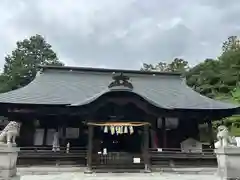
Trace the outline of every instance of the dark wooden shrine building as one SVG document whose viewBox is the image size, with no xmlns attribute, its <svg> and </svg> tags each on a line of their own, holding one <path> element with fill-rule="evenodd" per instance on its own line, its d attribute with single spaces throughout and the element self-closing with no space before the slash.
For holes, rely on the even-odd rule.
<svg viewBox="0 0 240 180">
<path fill-rule="evenodd" d="M 2 94 L 0 94 L 0 107 L 1 115 L 9 118 L 9 120 L 16 120 L 22 123 L 20 135 L 17 143 L 22 149 L 30 147 L 41 148 L 49 148 L 52 154 L 48 158 L 55 156 L 61 158 L 71 154 L 77 148 L 86 148 L 84 157 L 86 157 L 86 163 L 90 170 L 94 164 L 103 164 L 111 161 L 105 157 L 112 155 L 112 163 L 116 162 L 122 164 L 116 160 L 122 155 L 126 158 L 123 164 L 127 162 L 135 164 L 145 164 L 146 170 L 151 164 L 151 158 L 149 154 L 149 149 L 155 149 L 160 152 L 169 149 L 179 151 L 184 151 L 180 144 L 185 140 L 191 138 L 195 140 L 199 140 L 199 134 L 198 125 L 204 123 L 208 124 L 209 130 L 209 141 L 212 148 L 214 142 L 211 133 L 211 121 L 235 114 L 238 108 L 233 105 L 213 100 L 203 96 L 194 91 L 186 85 L 184 80 L 178 73 L 152 72 L 146 72 L 126 70 L 65 67 L 58 67 L 44 66 L 41 70 L 30 84 L 22 88 Z M 38 151 L 30 153 L 25 155 L 25 159 L 38 153 Z M 58 147 L 52 153 L 52 148 L 54 145 Z M 39 156 L 40 160 L 44 156 Z M 74 160 L 78 160 L 77 155 Z"/>
</svg>

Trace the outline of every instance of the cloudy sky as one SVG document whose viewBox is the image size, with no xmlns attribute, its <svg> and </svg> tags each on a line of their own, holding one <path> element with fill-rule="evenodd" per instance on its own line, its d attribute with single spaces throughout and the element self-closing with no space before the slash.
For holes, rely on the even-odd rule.
<svg viewBox="0 0 240 180">
<path fill-rule="evenodd" d="M 175 57 L 181 57 L 187 60 L 193 65 L 208 57 L 216 57 L 219 53 L 221 49 L 221 44 L 229 35 L 240 35 L 240 0 L 133 0 L 0 0 L 0 67 L 2 67 L 4 62 L 4 56 L 15 48 L 15 44 L 17 40 L 21 40 L 32 35 L 39 34 L 43 35 L 57 53 L 60 59 L 68 65 L 75 66 L 83 66 L 134 69 L 139 69 L 143 62 L 152 63 L 156 63 L 159 61 L 164 61 L 168 62 Z"/>
</svg>

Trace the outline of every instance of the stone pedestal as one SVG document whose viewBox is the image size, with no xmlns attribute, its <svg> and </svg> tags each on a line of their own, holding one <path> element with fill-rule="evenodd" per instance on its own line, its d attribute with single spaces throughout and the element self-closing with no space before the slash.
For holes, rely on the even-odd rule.
<svg viewBox="0 0 240 180">
<path fill-rule="evenodd" d="M 15 147 L 11 147 L 7 145 L 3 144 L 5 145 L 0 145 L 0 179 L 2 179 L 6 180 L 10 179 L 15 176 L 16 176 L 17 170 L 16 165 L 17 161 L 18 153 L 20 149 L 20 148 Z"/>
<path fill-rule="evenodd" d="M 223 147 L 215 150 L 216 155 L 217 157 L 218 167 L 218 171 L 217 173 L 219 177 L 223 180 L 240 179 L 240 148 L 236 147 Z"/>
</svg>

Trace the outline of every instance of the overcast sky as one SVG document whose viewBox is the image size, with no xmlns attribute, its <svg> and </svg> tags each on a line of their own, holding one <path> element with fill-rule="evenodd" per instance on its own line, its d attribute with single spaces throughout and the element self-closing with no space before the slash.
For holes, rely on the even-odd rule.
<svg viewBox="0 0 240 180">
<path fill-rule="evenodd" d="M 187 60 L 193 65 L 207 58 L 215 57 L 220 53 L 222 43 L 229 35 L 240 35 L 240 0 L 133 0 L 0 0 L 0 67 L 2 67 L 4 62 L 4 56 L 15 48 L 15 44 L 17 40 L 21 40 L 32 35 L 39 34 L 43 35 L 57 53 L 60 60 L 71 66 L 84 66 L 113 68 L 136 69 L 140 69 L 142 62 L 155 63 L 162 61 L 170 62 L 174 57 L 181 57 Z"/>
</svg>

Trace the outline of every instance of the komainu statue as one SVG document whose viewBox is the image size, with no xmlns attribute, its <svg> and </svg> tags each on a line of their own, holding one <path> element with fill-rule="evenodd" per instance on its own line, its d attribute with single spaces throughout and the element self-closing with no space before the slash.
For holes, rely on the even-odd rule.
<svg viewBox="0 0 240 180">
<path fill-rule="evenodd" d="M 236 147 L 237 145 L 236 139 L 235 138 L 230 136 L 229 133 L 228 128 L 226 126 L 222 125 L 218 127 L 218 131 L 217 136 L 218 141 L 215 144 L 215 148 L 228 147 Z"/>
<path fill-rule="evenodd" d="M 0 144 L 16 145 L 16 142 L 15 141 L 17 136 L 19 136 L 20 129 L 21 125 L 19 122 L 14 121 L 10 121 L 5 128 L 1 131 L 0 136 Z"/>
</svg>

